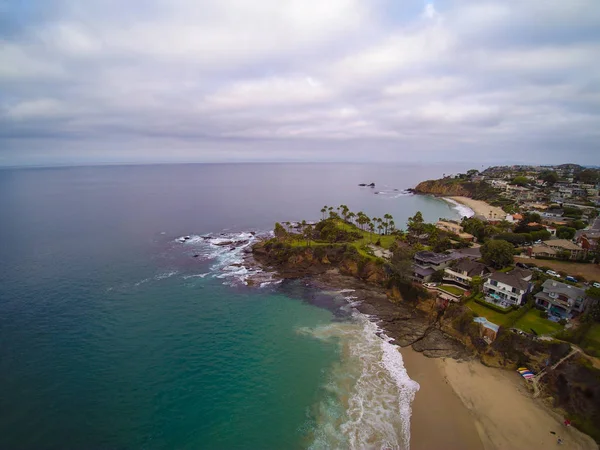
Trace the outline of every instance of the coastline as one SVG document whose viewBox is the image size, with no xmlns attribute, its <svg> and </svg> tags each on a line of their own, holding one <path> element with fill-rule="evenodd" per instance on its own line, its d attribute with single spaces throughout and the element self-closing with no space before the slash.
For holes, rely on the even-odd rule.
<svg viewBox="0 0 600 450">
<path fill-rule="evenodd" d="M 496 218 L 499 220 L 503 219 L 506 215 L 502 208 L 491 206 L 487 202 L 479 200 L 475 200 L 471 198 L 462 196 L 450 196 L 442 198 L 449 200 L 465 206 L 475 213 L 473 215 L 482 216 L 489 219 L 491 212 L 491 217 Z"/>
<path fill-rule="evenodd" d="M 411 450 L 445 449 L 450 450 L 484 450 L 484 446 L 475 421 L 471 412 L 444 378 L 443 368 L 439 366 L 437 358 L 429 358 L 415 351 L 410 346 L 401 348 L 400 352 L 404 361 L 405 368 L 410 378 L 419 383 L 421 388 L 415 395 L 412 405 L 412 413 L 410 422 L 411 434 Z"/>
</svg>

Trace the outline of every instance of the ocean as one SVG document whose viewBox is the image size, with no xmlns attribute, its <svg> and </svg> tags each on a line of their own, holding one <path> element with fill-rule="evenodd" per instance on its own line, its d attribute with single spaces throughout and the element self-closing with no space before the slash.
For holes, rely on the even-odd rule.
<svg viewBox="0 0 600 450">
<path fill-rule="evenodd" d="M 235 250 L 217 244 L 227 240 L 247 240 L 247 246 L 272 229 L 275 221 L 318 220 L 322 206 L 343 204 L 371 215 L 393 214 L 397 228 L 419 209 L 427 221 L 466 214 L 460 207 L 435 198 L 412 195 L 404 191 L 422 180 L 467 169 L 437 165 L 284 164 L 191 164 L 179 165 L 112 166 L 0 170 L 0 449 L 129 449 L 258 449 L 409 448 L 410 439 L 410 404 L 419 387 L 407 373 L 396 345 L 379 336 L 377 326 L 352 308 L 352 291 L 316 291 L 301 281 L 268 282 L 250 288 L 243 283 L 252 270 L 241 265 L 243 248 Z M 376 183 L 375 189 L 359 187 L 358 183 Z"/>
</svg>

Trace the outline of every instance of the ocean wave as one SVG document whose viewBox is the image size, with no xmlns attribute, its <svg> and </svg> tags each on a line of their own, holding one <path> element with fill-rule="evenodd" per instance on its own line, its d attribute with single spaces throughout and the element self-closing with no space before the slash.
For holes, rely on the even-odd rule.
<svg viewBox="0 0 600 450">
<path fill-rule="evenodd" d="M 410 427 L 411 405 L 415 395 L 420 387 L 418 383 L 410 378 L 405 370 L 403 360 L 398 348 L 369 317 L 354 310 L 352 323 L 334 323 L 312 329 L 302 328 L 297 331 L 321 340 L 338 339 L 342 348 L 342 362 L 335 366 L 324 388 L 326 394 L 317 408 L 317 423 L 311 448 L 390 449 L 408 449 L 410 444 Z"/>
<path fill-rule="evenodd" d="M 212 278 L 221 279 L 225 285 L 248 284 L 249 279 L 260 274 L 260 282 L 267 283 L 275 281 L 270 274 L 264 274 L 260 268 L 246 267 L 244 255 L 260 237 L 255 232 L 240 232 L 236 233 L 222 232 L 218 234 L 192 235 L 179 237 L 174 240 L 189 249 L 201 260 L 206 261 L 210 264 L 208 274 Z"/>
<path fill-rule="evenodd" d="M 464 217 L 472 217 L 476 214 L 475 213 L 472 209 L 467 206 L 460 203 L 452 199 L 448 198 L 443 198 L 445 201 L 451 204 L 453 209 L 455 209 L 457 213 L 461 219 Z"/>
</svg>

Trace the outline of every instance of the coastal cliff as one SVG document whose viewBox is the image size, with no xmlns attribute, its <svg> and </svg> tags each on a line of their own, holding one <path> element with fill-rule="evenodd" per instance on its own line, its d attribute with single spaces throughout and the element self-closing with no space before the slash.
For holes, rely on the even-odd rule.
<svg viewBox="0 0 600 450">
<path fill-rule="evenodd" d="M 501 191 L 482 181 L 468 181 L 447 177 L 441 179 L 424 181 L 418 184 L 412 191 L 418 194 L 426 194 L 438 196 L 459 196 L 472 198 L 478 200 L 485 200 L 496 199 Z"/>
</svg>

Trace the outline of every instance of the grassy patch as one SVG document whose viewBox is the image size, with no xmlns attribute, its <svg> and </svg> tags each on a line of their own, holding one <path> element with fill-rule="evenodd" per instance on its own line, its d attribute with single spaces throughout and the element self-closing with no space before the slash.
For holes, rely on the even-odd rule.
<svg viewBox="0 0 600 450">
<path fill-rule="evenodd" d="M 532 328 L 539 335 L 552 334 L 562 329 L 562 325 L 540 317 L 540 310 L 532 309 L 517 321 L 514 327 L 529 333 L 531 333 Z"/>
<path fill-rule="evenodd" d="M 461 296 L 463 295 L 465 291 L 455 286 L 447 285 L 440 285 L 442 286 L 438 286 L 438 288 L 447 292 L 454 295 Z"/>
<path fill-rule="evenodd" d="M 362 236 L 362 238 L 354 242 L 357 244 L 362 245 L 374 244 L 378 241 L 380 241 L 381 247 L 385 249 L 389 249 L 396 240 L 397 238 L 396 236 L 388 235 L 380 235 L 376 233 L 371 233 L 360 229 L 354 225 L 346 223 L 340 220 L 335 222 L 337 226 L 348 231 L 354 231 L 359 232 Z"/>
<path fill-rule="evenodd" d="M 471 300 L 465 304 L 470 309 L 477 315 L 485 318 L 489 321 L 497 325 L 503 326 L 508 323 L 510 318 L 518 312 L 516 311 L 512 311 L 509 313 L 503 314 L 499 312 L 493 310 L 485 306 L 475 302 L 474 300 Z"/>
<path fill-rule="evenodd" d="M 583 339 L 581 345 L 586 351 L 590 349 L 590 353 L 596 356 L 600 356 L 600 323 L 594 323 L 591 327 Z"/>
</svg>

